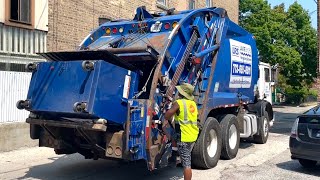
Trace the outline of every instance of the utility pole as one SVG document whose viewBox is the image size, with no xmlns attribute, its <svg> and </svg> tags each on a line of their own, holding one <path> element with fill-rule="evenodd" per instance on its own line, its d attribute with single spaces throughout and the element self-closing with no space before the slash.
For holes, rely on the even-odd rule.
<svg viewBox="0 0 320 180">
<path fill-rule="evenodd" d="M 320 0 L 314 0 L 314 1 L 317 5 L 317 39 L 318 37 L 317 45 L 318 49 L 317 47 L 317 73 L 318 79 L 317 81 L 319 81 L 320 75 Z M 318 83 L 320 82 L 316 82 Z"/>
<path fill-rule="evenodd" d="M 320 0 L 314 0 L 314 1 L 317 5 L 317 40 L 318 38 L 317 45 L 317 73 L 316 86 L 315 86 L 317 89 L 319 89 L 320 79 Z M 317 100 L 319 101 L 320 99 L 320 91 L 318 90 L 318 94 Z"/>
</svg>

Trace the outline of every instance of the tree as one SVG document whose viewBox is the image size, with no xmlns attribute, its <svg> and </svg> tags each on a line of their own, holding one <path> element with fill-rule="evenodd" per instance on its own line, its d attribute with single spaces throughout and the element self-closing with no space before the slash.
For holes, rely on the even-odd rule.
<svg viewBox="0 0 320 180">
<path fill-rule="evenodd" d="M 272 40 L 270 32 L 268 27 L 269 17 L 270 13 L 271 15 L 271 10 L 270 5 L 268 5 L 267 1 L 259 0 L 240 0 L 240 5 L 239 10 L 240 8 L 239 21 L 240 25 L 250 32 L 256 37 L 256 41 L 259 51 L 260 56 L 262 59 L 262 61 L 266 62 L 269 58 L 268 56 L 271 48 L 270 43 Z"/>
<path fill-rule="evenodd" d="M 304 68 L 302 72 L 305 79 L 305 83 L 307 84 L 311 84 L 313 80 L 313 79 L 317 74 L 316 70 L 317 62 L 317 40 L 316 31 L 311 25 L 311 19 L 308 12 L 302 8 L 303 7 L 296 2 L 289 7 L 288 12 L 288 17 L 294 21 L 296 25 L 296 28 L 298 32 L 297 37 L 297 43 L 296 50 L 300 53 L 302 62 Z"/>
<path fill-rule="evenodd" d="M 316 76 L 317 54 L 317 38 L 315 29 L 311 25 L 310 17 L 307 11 L 302 8 L 297 2 L 293 3 L 286 12 L 284 4 L 281 4 L 272 8 L 271 7 L 266 0 L 240 0 L 239 24 L 253 34 L 256 38 L 257 44 L 259 51 L 259 57 L 261 61 L 273 64 L 279 63 L 282 67 L 280 72 L 285 82 L 282 83 L 290 86 L 294 89 L 298 89 L 304 86 L 310 86 Z"/>
</svg>

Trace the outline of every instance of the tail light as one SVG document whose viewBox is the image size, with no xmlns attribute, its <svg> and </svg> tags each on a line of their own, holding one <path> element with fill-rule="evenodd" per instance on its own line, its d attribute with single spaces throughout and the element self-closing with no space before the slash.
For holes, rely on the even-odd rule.
<svg viewBox="0 0 320 180">
<path fill-rule="evenodd" d="M 164 27 L 166 30 L 170 29 L 171 27 L 170 23 L 166 23 Z"/>
<path fill-rule="evenodd" d="M 119 33 L 123 33 L 124 32 L 124 28 L 122 27 L 119 28 Z"/>
<path fill-rule="evenodd" d="M 113 28 L 112 31 L 113 34 L 116 34 L 118 32 L 117 28 Z"/>
<path fill-rule="evenodd" d="M 298 134 L 298 128 L 299 118 L 297 118 L 294 123 L 291 130 L 291 137 L 296 138 Z"/>
<path fill-rule="evenodd" d="M 110 35 L 111 31 L 111 30 L 112 29 L 108 28 L 105 30 L 107 35 Z"/>
<path fill-rule="evenodd" d="M 172 26 L 173 30 L 177 25 L 178 24 L 175 20 L 175 22 L 173 22 Z"/>
</svg>

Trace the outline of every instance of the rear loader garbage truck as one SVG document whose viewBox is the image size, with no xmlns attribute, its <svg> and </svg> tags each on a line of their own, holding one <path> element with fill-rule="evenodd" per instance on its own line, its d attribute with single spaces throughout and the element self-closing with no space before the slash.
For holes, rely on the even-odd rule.
<svg viewBox="0 0 320 180">
<path fill-rule="evenodd" d="M 90 33 L 75 51 L 68 51 L 40 53 L 48 61 L 25 66 L 32 74 L 27 99 L 17 102 L 17 107 L 31 112 L 26 122 L 30 124 L 30 135 L 32 139 L 39 139 L 39 146 L 53 148 L 57 154 L 79 153 L 86 158 L 98 159 L 99 158 L 130 161 L 145 160 L 150 171 L 166 165 L 171 153 L 172 145 L 162 126 L 164 114 L 176 95 L 175 86 L 185 82 L 192 84 L 195 89 L 193 93 L 199 110 L 198 121 L 200 133 L 192 152 L 192 165 L 202 168 L 213 168 L 220 158 L 231 159 L 237 155 L 240 138 L 251 138 L 257 143 L 266 143 L 273 112 L 271 104 L 264 100 L 257 98 L 257 83 L 259 70 L 258 52 L 253 35 L 230 20 L 225 10 L 221 8 L 205 8 L 178 12 L 172 9 L 162 13 L 151 14 L 143 7 L 138 7 L 133 20 L 117 20 L 105 23 Z"/>
</svg>

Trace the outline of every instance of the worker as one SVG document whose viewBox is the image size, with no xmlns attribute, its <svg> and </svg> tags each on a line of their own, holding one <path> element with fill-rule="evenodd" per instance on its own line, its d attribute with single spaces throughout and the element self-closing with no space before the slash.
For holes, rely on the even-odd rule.
<svg viewBox="0 0 320 180">
<path fill-rule="evenodd" d="M 199 133 L 199 129 L 197 125 L 197 120 L 198 112 L 196 103 L 194 102 L 194 98 L 193 94 L 194 88 L 191 84 L 184 83 L 176 87 L 178 91 L 178 96 L 177 101 L 173 102 L 172 106 L 165 114 L 165 120 L 172 122 L 173 116 L 174 116 L 175 129 L 176 135 L 175 141 L 177 142 L 178 150 L 183 168 L 184 168 L 184 180 L 191 180 L 192 176 L 191 163 L 191 152 Z"/>
</svg>

